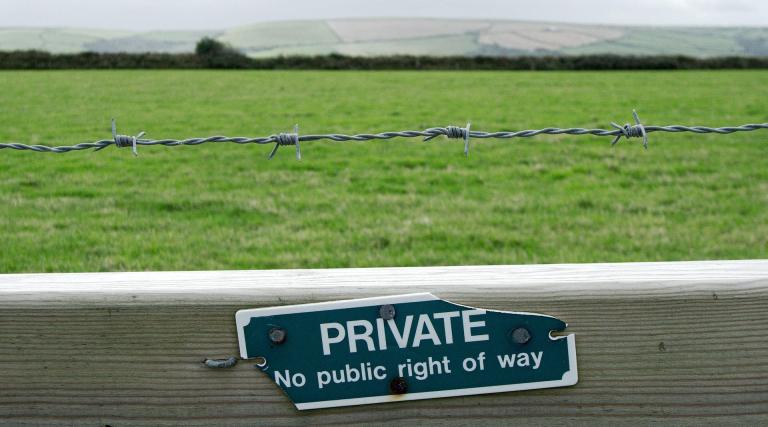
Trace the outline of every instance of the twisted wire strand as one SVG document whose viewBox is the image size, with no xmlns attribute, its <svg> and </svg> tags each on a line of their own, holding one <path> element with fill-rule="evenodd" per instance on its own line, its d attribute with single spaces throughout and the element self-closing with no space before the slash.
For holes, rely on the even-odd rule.
<svg viewBox="0 0 768 427">
<path fill-rule="evenodd" d="M 298 143 L 325 140 L 341 142 L 351 141 L 389 140 L 395 138 L 424 138 L 429 140 L 439 136 L 445 136 L 449 138 L 464 138 L 497 139 L 526 138 L 542 135 L 585 135 L 633 138 L 642 136 L 641 126 L 645 133 L 664 132 L 675 133 L 688 132 L 700 134 L 725 134 L 768 129 L 768 122 L 736 126 L 717 127 L 676 125 L 654 126 L 640 124 L 619 126 L 614 124 L 618 129 L 582 128 L 578 127 L 568 128 L 549 127 L 541 129 L 489 132 L 471 130 L 454 126 L 429 128 L 424 130 L 409 130 L 349 135 L 345 134 L 332 134 L 300 135 L 296 132 L 262 137 L 239 137 L 213 136 L 200 138 L 152 140 L 118 135 L 119 139 L 100 140 L 67 146 L 30 145 L 19 143 L 0 143 L 0 149 L 28 150 L 35 152 L 63 153 L 91 149 L 100 150 L 109 146 L 132 146 L 135 138 L 135 146 L 194 146 L 208 143 L 265 144 L 276 144 L 275 147 L 286 145 L 297 145 L 297 158 L 301 158 Z M 120 138 L 131 138 L 130 141 Z"/>
</svg>

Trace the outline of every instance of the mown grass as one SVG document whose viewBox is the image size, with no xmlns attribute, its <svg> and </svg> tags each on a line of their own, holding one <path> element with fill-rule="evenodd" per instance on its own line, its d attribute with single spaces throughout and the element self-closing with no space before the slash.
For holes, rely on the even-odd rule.
<svg viewBox="0 0 768 427">
<path fill-rule="evenodd" d="M 127 148 L 53 155 L 0 149 L 0 272 L 286 268 L 767 258 L 768 254 L 768 131 L 724 136 L 653 133 L 647 152 L 635 141 L 611 147 L 607 138 L 569 136 L 511 140 L 474 140 L 470 159 L 463 158 L 461 142 L 404 140 L 357 143 L 304 143 L 302 162 L 294 161 L 292 149 L 282 148 L 273 161 L 264 160 L 270 146 L 215 144 L 192 147 L 146 147 L 134 159 Z M 647 124 L 698 124 L 717 125 L 768 122 L 768 72 L 526 73 L 496 72 L 318 72 L 98 71 L 90 72 L 0 72 L 0 141 L 53 144 L 70 144 L 109 136 L 109 118 L 115 116 L 122 134 L 146 130 L 152 138 L 215 135 L 262 135 L 288 130 L 298 121 L 302 133 L 352 133 L 421 128 L 472 121 L 473 130 L 494 130 L 565 126 L 606 127 L 611 120 L 625 122 L 636 107 Z"/>
</svg>

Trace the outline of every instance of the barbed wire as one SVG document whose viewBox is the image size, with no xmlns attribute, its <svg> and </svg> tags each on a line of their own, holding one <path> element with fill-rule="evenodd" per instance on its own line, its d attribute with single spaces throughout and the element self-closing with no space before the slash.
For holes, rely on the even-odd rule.
<svg viewBox="0 0 768 427">
<path fill-rule="evenodd" d="M 551 127 L 540 129 L 513 131 L 488 132 L 471 130 L 469 122 L 464 128 L 455 126 L 435 127 L 419 131 L 409 130 L 349 135 L 345 134 L 319 134 L 299 135 L 297 124 L 292 133 L 282 133 L 261 137 L 239 137 L 213 136 L 201 138 L 175 139 L 142 139 L 146 132 L 141 132 L 135 136 L 117 134 L 115 120 L 112 119 L 112 139 L 101 140 L 65 146 L 32 145 L 17 143 L 0 143 L 0 149 L 29 150 L 35 152 L 62 153 L 92 149 L 98 151 L 110 146 L 123 147 L 131 147 L 134 155 L 138 155 L 137 147 L 158 145 L 169 146 L 193 146 L 210 143 L 261 144 L 276 144 L 267 158 L 272 159 L 280 146 L 296 146 L 296 159 L 301 159 L 300 142 L 306 142 L 322 140 L 340 141 L 363 141 L 421 137 L 428 141 L 439 136 L 445 136 L 450 139 L 462 139 L 464 143 L 464 152 L 468 157 L 470 138 L 493 139 L 527 138 L 539 135 L 579 135 L 610 136 L 614 137 L 611 145 L 618 143 L 622 137 L 628 140 L 632 138 L 642 138 L 643 147 L 648 149 L 648 134 L 655 132 L 663 132 L 678 133 L 683 132 L 725 134 L 763 129 L 768 129 L 768 123 L 718 127 L 673 125 L 661 126 L 643 125 L 636 111 L 633 110 L 634 125 L 628 123 L 622 126 L 612 121 L 613 129 L 593 129 L 576 127 L 568 128 Z"/>
</svg>

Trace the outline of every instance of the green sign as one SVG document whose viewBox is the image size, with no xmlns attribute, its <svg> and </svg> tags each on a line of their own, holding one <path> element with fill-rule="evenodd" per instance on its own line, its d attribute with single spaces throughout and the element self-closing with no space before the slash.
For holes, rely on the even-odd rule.
<svg viewBox="0 0 768 427">
<path fill-rule="evenodd" d="M 567 324 L 553 317 L 531 313 L 505 312 L 478 309 L 447 302 L 427 293 L 404 295 L 237 311 L 236 319 L 240 351 L 242 359 L 257 358 L 257 365 L 280 386 L 299 410 L 556 387 L 574 385 L 578 381 L 574 335 L 551 337 L 550 332 L 565 330 Z"/>
</svg>

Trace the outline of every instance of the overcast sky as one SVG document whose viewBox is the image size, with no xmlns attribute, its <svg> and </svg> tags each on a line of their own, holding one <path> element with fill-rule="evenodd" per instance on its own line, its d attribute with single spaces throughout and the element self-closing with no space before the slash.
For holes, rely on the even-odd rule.
<svg viewBox="0 0 768 427">
<path fill-rule="evenodd" d="M 61 26 L 144 30 L 157 29 L 217 29 L 263 21 L 357 17 L 411 17 L 484 18 L 615 24 L 621 25 L 733 25 L 768 26 L 768 0 L 537 0 L 533 1 L 505 0 L 283 0 L 274 1 L 267 0 L 0 0 L 0 26 Z"/>
</svg>

